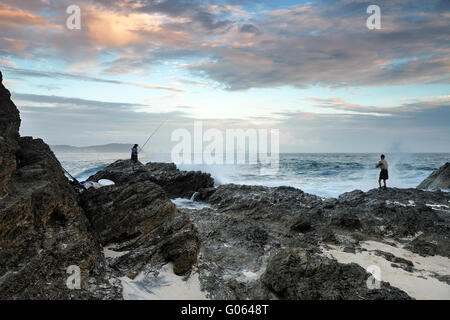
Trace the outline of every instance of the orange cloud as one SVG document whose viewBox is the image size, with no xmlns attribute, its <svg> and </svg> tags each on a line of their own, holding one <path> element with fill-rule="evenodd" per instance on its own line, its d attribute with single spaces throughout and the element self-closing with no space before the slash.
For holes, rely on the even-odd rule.
<svg viewBox="0 0 450 320">
<path fill-rule="evenodd" d="M 5 4 L 0 4 L 0 27 L 5 28 L 11 28 L 27 26 L 48 26 L 48 21 L 44 18 L 22 9 L 12 7 Z"/>
<path fill-rule="evenodd" d="M 161 23 L 161 18 L 157 16 L 152 17 L 146 14 L 139 14 L 141 13 L 125 15 L 114 12 L 92 10 L 90 11 L 84 24 L 87 25 L 88 30 L 87 34 L 95 44 L 114 47 L 120 47 L 132 44 L 136 44 L 142 42 L 143 40 L 139 32 L 143 30 L 153 32 L 158 30 Z"/>
<path fill-rule="evenodd" d="M 135 13 L 112 11 L 104 8 L 92 7 L 81 9 L 86 12 L 82 26 L 86 26 L 86 34 L 91 40 L 96 45 L 118 48 L 126 46 L 138 45 L 142 44 L 163 43 L 167 45 L 181 45 L 194 37 L 187 33 L 179 30 L 172 30 L 164 26 L 168 21 L 173 22 L 180 22 L 179 19 L 173 19 L 161 14 Z"/>
</svg>

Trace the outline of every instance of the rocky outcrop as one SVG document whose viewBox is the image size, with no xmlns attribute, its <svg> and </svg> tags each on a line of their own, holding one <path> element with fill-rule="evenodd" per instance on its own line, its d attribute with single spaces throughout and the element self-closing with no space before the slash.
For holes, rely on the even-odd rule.
<svg viewBox="0 0 450 320">
<path fill-rule="evenodd" d="M 9 93 L 1 84 L 0 89 L 0 129 L 1 167 L 0 182 L 2 194 L 0 204 L 0 299 L 87 299 L 120 298 L 120 285 L 116 282 L 110 283 L 100 245 L 89 231 L 89 223 L 77 202 L 76 195 L 49 148 L 42 140 L 28 137 L 19 137 L 18 131 L 20 123 L 17 110 L 10 99 Z M 69 276 L 67 272 L 69 266 L 78 266 L 80 270 L 81 289 L 71 289 L 65 284 Z"/>
<path fill-rule="evenodd" d="M 92 226 L 93 230 L 98 236 L 101 243 L 105 246 L 112 243 L 118 246 L 125 244 L 127 251 L 131 251 L 128 255 L 133 257 L 133 261 L 127 261 L 127 255 L 121 259 L 127 262 L 121 266 L 116 263 L 114 267 L 125 270 L 129 273 L 137 274 L 144 265 L 143 261 L 148 261 L 153 255 L 160 254 L 165 262 L 174 262 L 174 272 L 179 275 L 186 274 L 197 260 L 198 244 L 198 237 L 195 229 L 186 216 L 180 214 L 173 203 L 169 200 L 161 187 L 149 181 L 138 180 L 123 184 L 86 191 L 80 195 L 80 202 Z"/>
<path fill-rule="evenodd" d="M 80 203 L 91 223 L 94 232 L 98 235 L 100 242 L 104 245 L 137 237 L 158 227 L 164 222 L 173 217 L 176 211 L 175 205 L 168 199 L 164 191 L 160 187 L 149 181 L 144 181 L 138 180 L 122 185 L 117 185 L 90 190 L 81 194 L 80 199 Z"/>
<path fill-rule="evenodd" d="M 366 237 L 373 236 L 380 238 L 389 237 L 401 242 L 409 238 L 423 241 L 437 248 L 434 254 L 450 257 L 450 242 L 448 236 L 450 229 L 450 209 L 449 205 L 450 194 L 442 192 L 430 192 L 414 189 L 402 189 L 390 188 L 386 190 L 375 189 L 368 192 L 355 191 L 341 195 L 338 199 L 332 201 L 326 206 L 318 206 L 315 210 L 320 210 L 333 228 L 342 229 L 352 232 L 358 232 Z M 424 254 L 426 252 L 414 246 L 412 242 L 408 244 L 413 252 Z"/>
<path fill-rule="evenodd" d="M 2 74 L 0 71 L 0 200 L 4 198 L 13 191 L 10 179 L 13 172 L 16 168 L 17 162 L 17 155 L 20 149 L 18 144 L 20 121 L 19 112 L 10 98 L 10 92 L 2 85 Z"/>
<path fill-rule="evenodd" d="M 341 263 L 327 255 L 328 248 L 335 248 L 353 254 L 365 252 L 360 243 L 375 241 L 382 243 L 396 243 L 408 250 L 423 255 L 438 255 L 449 257 L 449 194 L 442 192 L 430 192 L 414 189 L 375 189 L 368 192 L 355 191 L 344 194 L 338 198 L 323 199 L 294 188 L 284 187 L 273 188 L 256 186 L 222 185 L 215 189 L 210 188 L 200 190 L 195 199 L 210 203 L 212 207 L 199 210 L 181 209 L 189 215 L 198 230 L 201 244 L 197 267 L 202 285 L 212 298 L 221 299 L 408 299 L 408 295 L 384 282 L 379 289 L 368 290 L 366 281 L 370 275 L 361 266 Z M 415 270 L 410 261 L 387 252 L 373 249 L 372 254 L 376 256 L 380 255 L 390 264 L 410 272 Z M 443 275 L 436 275 L 437 280 Z"/>
<path fill-rule="evenodd" d="M 380 300 L 393 299 L 398 300 L 411 299 L 408 295 L 399 289 L 391 287 L 387 282 L 380 282 L 380 289 L 372 290 L 367 286 L 368 274 L 363 268 L 355 264 L 341 264 L 334 260 L 319 256 L 312 255 L 303 249 L 297 248 L 282 249 L 269 262 L 266 270 L 262 277 L 262 281 L 274 292 L 281 298 L 287 299 L 316 300 L 358 300 L 363 299 Z"/>
<path fill-rule="evenodd" d="M 196 261 L 199 246 L 197 232 L 186 214 L 179 213 L 162 188 L 148 180 L 130 179 L 116 185 L 96 190 L 92 189 L 78 194 L 65 176 L 61 166 L 49 147 L 40 139 L 19 136 L 20 119 L 18 111 L 10 99 L 9 92 L 1 85 L 0 90 L 0 146 L 1 150 L 0 167 L 0 299 L 122 299 L 122 288 L 119 277 L 126 276 L 133 278 L 144 268 L 158 270 L 164 263 L 173 262 L 175 273 L 181 275 L 187 274 Z M 80 288 L 71 289 L 66 283 L 71 275 L 67 273 L 70 267 L 80 268 Z M 118 250 L 125 250 L 118 259 L 105 258 L 103 246 L 114 243 Z M 196 178 L 196 174 L 175 173 L 176 168 L 169 166 L 169 170 L 182 181 Z M 146 172 L 166 170 L 161 167 Z M 206 183 L 199 185 L 210 186 Z"/>
<path fill-rule="evenodd" d="M 420 189 L 436 190 L 439 189 L 450 189 L 450 162 L 447 162 L 446 164 L 441 167 L 437 170 L 430 174 L 430 176 L 426 178 L 423 182 L 421 182 L 417 188 Z"/>
<path fill-rule="evenodd" d="M 145 165 L 138 163 L 133 173 L 129 160 L 118 160 L 89 178 L 90 181 L 97 181 L 101 179 L 108 179 L 120 184 L 139 179 L 147 180 L 160 185 L 171 198 L 175 198 L 179 197 L 190 198 L 194 193 L 203 188 L 213 187 L 214 181 L 210 174 L 199 172 L 201 171 L 181 171 L 172 163 L 149 163 Z"/>
</svg>

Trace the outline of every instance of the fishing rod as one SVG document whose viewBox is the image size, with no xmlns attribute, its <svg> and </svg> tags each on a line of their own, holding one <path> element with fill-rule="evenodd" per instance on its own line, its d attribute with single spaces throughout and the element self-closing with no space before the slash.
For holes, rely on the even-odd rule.
<svg viewBox="0 0 450 320">
<path fill-rule="evenodd" d="M 157 132 L 168 119 L 167 117 L 166 119 L 161 122 L 160 124 L 153 132 L 149 137 L 142 147 L 139 147 L 141 152 L 142 151 L 145 146 L 149 141 Z"/>
</svg>

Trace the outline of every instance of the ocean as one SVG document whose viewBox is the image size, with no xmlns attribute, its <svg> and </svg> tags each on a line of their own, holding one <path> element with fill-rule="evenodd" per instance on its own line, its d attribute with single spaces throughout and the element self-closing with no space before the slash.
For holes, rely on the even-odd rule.
<svg viewBox="0 0 450 320">
<path fill-rule="evenodd" d="M 290 154 L 280 154 L 278 173 L 273 175 L 261 175 L 259 165 L 177 165 L 180 170 L 198 170 L 209 173 L 213 176 L 216 185 L 232 183 L 239 184 L 272 186 L 291 186 L 322 197 L 337 197 L 343 193 L 357 189 L 365 191 L 378 187 L 378 181 L 379 169 L 374 167 L 379 158 L 379 154 L 355 153 L 312 153 Z M 388 187 L 409 188 L 414 188 L 432 172 L 450 160 L 450 153 L 402 153 L 390 154 L 386 153 L 386 158 L 389 164 L 389 174 Z M 90 176 L 118 159 L 129 159 L 130 155 L 126 153 L 58 152 L 54 152 L 63 166 L 67 170 L 76 178 L 81 181 L 85 180 Z M 142 151 L 139 158 L 142 163 L 152 162 L 172 162 L 170 154 L 150 154 Z"/>
</svg>

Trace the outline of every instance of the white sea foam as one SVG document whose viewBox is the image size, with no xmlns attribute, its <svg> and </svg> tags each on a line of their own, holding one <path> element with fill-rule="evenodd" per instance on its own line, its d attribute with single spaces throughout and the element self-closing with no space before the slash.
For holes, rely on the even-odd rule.
<svg viewBox="0 0 450 320">
<path fill-rule="evenodd" d="M 211 208 L 211 205 L 207 203 L 194 201 L 190 199 L 180 198 L 170 200 L 176 205 L 177 208 L 183 209 L 187 209 L 198 210 L 206 208 Z"/>
<path fill-rule="evenodd" d="M 425 205 L 433 209 L 449 209 L 450 207 L 450 206 L 444 205 L 428 204 Z"/>
<path fill-rule="evenodd" d="M 103 252 L 105 257 L 108 258 L 115 258 L 120 257 L 130 252 L 128 251 L 117 251 L 113 245 L 110 246 L 104 247 L 103 248 Z"/>
<path fill-rule="evenodd" d="M 280 154 L 280 169 L 276 175 L 261 175 L 259 165 L 198 165 L 182 164 L 177 167 L 182 170 L 198 170 L 212 174 L 216 185 L 231 183 L 251 185 L 262 185 L 271 187 L 282 186 L 290 186 L 301 189 L 306 192 L 324 197 L 336 197 L 343 193 L 357 189 L 365 191 L 378 187 L 378 178 L 379 170 L 375 168 L 375 163 L 379 158 L 379 154 Z M 387 154 L 389 165 L 389 175 L 388 186 L 402 188 L 414 188 L 418 185 L 434 170 L 438 168 L 450 158 L 450 154 L 399 154 Z M 56 154 L 58 158 L 66 169 L 81 181 L 118 159 L 128 159 L 130 154 L 124 153 L 119 154 L 109 153 L 63 153 Z M 144 163 L 149 161 L 172 162 L 169 154 L 159 154 L 141 153 L 139 160 Z"/>
</svg>

